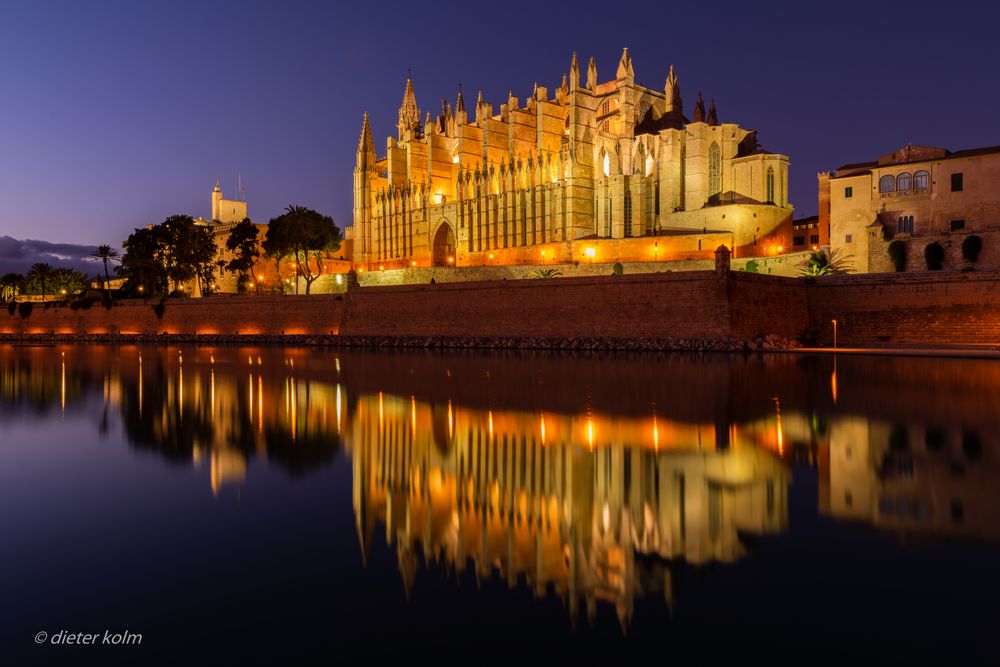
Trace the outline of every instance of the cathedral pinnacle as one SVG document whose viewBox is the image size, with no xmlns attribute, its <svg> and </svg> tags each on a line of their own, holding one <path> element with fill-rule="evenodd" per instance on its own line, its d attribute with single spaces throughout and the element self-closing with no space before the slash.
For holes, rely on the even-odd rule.
<svg viewBox="0 0 1000 667">
<path fill-rule="evenodd" d="M 579 88 L 580 80 L 579 66 L 578 62 L 577 53 L 574 51 L 572 55 L 569 76 L 569 90 L 574 91 Z"/>
<path fill-rule="evenodd" d="M 416 100 L 411 78 L 408 76 L 406 83 L 403 100 L 399 112 L 398 131 L 399 129 L 399 139 L 402 140 L 407 130 L 414 130 L 419 127 L 420 115 Z"/>
<path fill-rule="evenodd" d="M 705 122 L 706 113 L 705 112 L 705 108 L 702 96 L 703 95 L 699 92 L 696 102 L 694 111 L 693 122 Z"/>
<path fill-rule="evenodd" d="M 588 66 L 586 88 L 592 91 L 597 87 L 597 68 L 595 59 L 593 56 L 589 59 Z"/>
<path fill-rule="evenodd" d="M 359 143 L 357 152 L 356 167 L 360 170 L 364 170 L 373 167 L 376 159 L 373 137 L 368 117 L 368 112 L 364 111 L 363 124 L 359 139 Z"/>
<path fill-rule="evenodd" d="M 711 99 L 710 105 L 707 116 L 707 123 L 714 126 L 719 124 L 717 112 L 715 104 L 714 99 Z"/>
<path fill-rule="evenodd" d="M 671 63 L 669 70 L 668 76 L 665 83 L 665 97 L 666 103 L 665 112 L 668 113 L 675 111 L 682 114 L 682 103 L 679 83 L 672 64 Z"/>
<path fill-rule="evenodd" d="M 634 74 L 631 57 L 630 56 L 627 47 L 624 47 L 622 55 L 617 70 L 616 77 L 618 80 L 627 79 L 634 79 Z"/>
<path fill-rule="evenodd" d="M 457 100 L 455 110 L 456 110 L 456 114 L 461 113 L 465 113 L 466 111 L 464 99 L 462 91 L 461 83 L 459 83 Z"/>
</svg>

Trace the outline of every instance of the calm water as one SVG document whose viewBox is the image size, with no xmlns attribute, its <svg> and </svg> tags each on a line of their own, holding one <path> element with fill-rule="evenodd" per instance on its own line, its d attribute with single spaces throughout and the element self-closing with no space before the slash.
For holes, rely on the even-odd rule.
<svg viewBox="0 0 1000 667">
<path fill-rule="evenodd" d="M 600 647 L 665 659 L 685 647 L 709 656 L 726 648 L 803 643 L 834 651 L 870 644 L 890 649 L 928 642 L 973 649 L 990 641 L 1000 615 L 1000 362 L 862 357 L 622 355 L 357 352 L 262 348 L 56 346 L 0 349 L 0 663 L 161 662 L 276 657 L 288 664 L 393 653 L 416 660 L 547 653 L 584 657 Z M 141 646 L 35 646 L 35 633 L 142 633 Z"/>
</svg>

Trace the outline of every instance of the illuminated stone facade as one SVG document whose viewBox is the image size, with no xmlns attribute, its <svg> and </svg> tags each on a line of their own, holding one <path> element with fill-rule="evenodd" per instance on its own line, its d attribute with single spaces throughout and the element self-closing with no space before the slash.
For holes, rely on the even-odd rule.
<svg viewBox="0 0 1000 667">
<path fill-rule="evenodd" d="M 873 161 L 845 165 L 833 171 L 819 173 L 820 217 L 829 216 L 831 247 L 852 256 L 856 271 L 893 271 L 887 250 L 888 243 L 897 238 L 909 247 L 907 269 L 924 269 L 923 248 L 933 240 L 945 246 L 947 255 L 944 268 L 963 268 L 959 245 L 969 233 L 983 234 L 985 264 L 991 268 L 1000 267 L 1000 257 L 995 248 L 1000 239 L 1000 201 L 996 193 L 996 185 L 1000 179 L 1000 146 L 971 149 L 952 152 L 943 148 L 909 145 Z"/>
<path fill-rule="evenodd" d="M 356 156 L 353 223 L 354 259 L 359 268 L 537 263 L 540 257 L 554 262 L 651 260 L 672 257 L 671 236 L 712 232 L 727 234 L 731 245 L 753 252 L 758 241 L 790 218 L 787 157 L 760 149 L 755 132 L 719 120 L 714 101 L 707 110 L 700 94 L 691 119 L 683 114 L 679 80 L 671 68 L 661 91 L 637 85 L 632 60 L 626 48 L 613 79 L 599 84 L 596 63 L 591 58 L 583 82 L 576 54 L 554 95 L 540 85 L 523 104 L 511 92 L 496 112 L 481 94 L 469 110 L 460 90 L 454 108 L 444 101 L 439 116 L 421 118 L 412 82 L 408 79 L 394 137 L 388 137 L 385 156 L 378 157 L 366 113 Z M 613 251 L 603 251 L 601 244 L 606 238 L 620 241 Z M 656 248 L 645 238 L 660 236 Z"/>
</svg>

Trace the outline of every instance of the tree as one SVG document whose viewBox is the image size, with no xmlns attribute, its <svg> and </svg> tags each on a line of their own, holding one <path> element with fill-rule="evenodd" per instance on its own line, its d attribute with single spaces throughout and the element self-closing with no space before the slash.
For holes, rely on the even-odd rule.
<svg viewBox="0 0 1000 667">
<path fill-rule="evenodd" d="M 799 270 L 799 275 L 808 276 L 840 275 L 848 273 L 854 270 L 852 256 L 840 254 L 839 249 L 828 251 L 820 249 L 811 253 Z"/>
<path fill-rule="evenodd" d="M 226 265 L 226 269 L 238 275 L 237 287 L 240 292 L 246 291 L 247 283 L 258 284 L 254 269 L 260 256 L 260 246 L 258 242 L 259 228 L 246 217 L 232 229 L 226 241 L 226 248 L 233 253 L 233 258 Z"/>
<path fill-rule="evenodd" d="M 550 278 L 559 277 L 563 275 L 561 271 L 556 269 L 548 268 L 546 269 L 539 269 L 534 272 L 533 277 L 541 279 L 546 279 Z"/>
<path fill-rule="evenodd" d="M 17 295 L 23 292 L 25 288 L 25 279 L 22 275 L 15 273 L 7 273 L 0 278 L 0 298 L 5 301 L 11 301 L 15 299 Z"/>
<path fill-rule="evenodd" d="M 133 296 L 141 294 L 151 296 L 168 294 L 168 281 L 165 264 L 161 255 L 160 234 L 156 226 L 136 229 L 123 244 L 125 251 L 116 270 L 119 275 L 126 279 L 124 290 Z"/>
<path fill-rule="evenodd" d="M 135 230 L 124 243 L 125 252 L 117 273 L 127 278 L 126 290 L 133 294 L 140 292 L 151 295 L 168 295 L 172 284 L 175 290 L 184 282 L 196 280 L 200 288 L 207 293 L 213 289 L 215 270 L 214 263 L 217 253 L 213 236 L 209 228 L 195 224 L 189 215 L 173 215 L 158 225 Z"/>
<path fill-rule="evenodd" d="M 932 242 L 925 247 L 924 252 L 924 257 L 928 270 L 938 270 L 942 269 L 944 260 L 945 252 L 943 247 L 937 242 Z"/>
<path fill-rule="evenodd" d="M 73 296 L 78 294 L 86 289 L 89 282 L 86 274 L 76 270 L 68 268 L 58 268 L 53 271 L 49 282 L 51 285 L 54 293 L 58 293 L 63 296 Z"/>
<path fill-rule="evenodd" d="M 53 267 L 46 263 L 35 263 L 30 268 L 27 275 L 29 282 L 33 281 L 37 286 L 38 290 L 42 297 L 42 300 L 45 301 L 47 294 L 47 289 L 50 285 L 50 281 L 53 273 Z"/>
<path fill-rule="evenodd" d="M 905 271 L 907 252 L 905 242 L 898 240 L 893 240 L 888 246 L 887 251 L 896 272 L 901 272 Z"/>
<path fill-rule="evenodd" d="M 274 257 L 291 255 L 295 262 L 296 276 L 302 276 L 306 283 L 306 294 L 310 293 L 312 284 L 323 272 L 323 259 L 325 254 L 336 250 L 343 240 L 339 229 L 331 218 L 306 207 L 290 205 L 282 215 L 270 221 L 265 237 L 265 249 Z M 315 271 L 310 263 L 312 259 L 316 264 Z"/>
<path fill-rule="evenodd" d="M 101 260 L 103 262 L 105 278 L 105 285 L 107 297 L 110 301 L 111 296 L 109 271 L 108 264 L 119 258 L 119 253 L 108 245 L 99 245 L 91 255 L 91 256 Z"/>
</svg>

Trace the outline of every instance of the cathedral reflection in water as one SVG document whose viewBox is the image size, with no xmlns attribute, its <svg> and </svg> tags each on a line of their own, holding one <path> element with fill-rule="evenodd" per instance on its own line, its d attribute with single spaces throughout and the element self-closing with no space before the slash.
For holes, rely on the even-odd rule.
<svg viewBox="0 0 1000 667">
<path fill-rule="evenodd" d="M 352 469 L 354 510 L 362 558 L 366 558 L 379 530 L 394 551 L 407 596 L 422 567 L 474 573 L 478 580 L 494 578 L 562 599 L 570 615 L 594 617 L 600 604 L 611 605 L 626 626 L 639 599 L 659 597 L 672 607 L 677 566 L 736 562 L 754 539 L 787 531 L 793 466 L 818 472 L 820 510 L 838 519 L 862 522 L 901 537 L 998 539 L 998 417 L 989 399 L 1000 391 L 1000 378 L 991 365 L 954 367 L 955 361 L 840 359 L 839 378 L 833 360 L 791 356 L 682 358 L 449 355 L 315 351 L 288 349 L 88 347 L 20 348 L 0 347 L 0 423 L 22 412 L 98 415 L 100 430 L 121 429 L 132 447 L 207 472 L 213 494 L 246 484 L 248 465 L 259 458 L 296 476 L 327 467 L 344 453 Z M 886 391 L 882 384 L 911 387 L 908 394 Z"/>
</svg>

